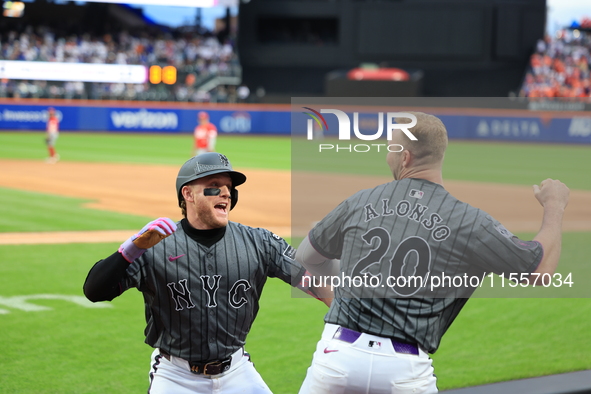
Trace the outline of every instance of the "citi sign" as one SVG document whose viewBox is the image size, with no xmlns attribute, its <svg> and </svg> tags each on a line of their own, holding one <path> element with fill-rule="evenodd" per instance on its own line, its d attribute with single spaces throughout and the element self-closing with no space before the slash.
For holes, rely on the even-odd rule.
<svg viewBox="0 0 591 394">
<path fill-rule="evenodd" d="M 325 118 L 322 114 L 330 114 L 335 115 L 338 123 L 338 139 L 346 141 L 352 139 L 352 131 L 355 138 L 364 141 L 375 141 L 382 137 L 384 130 L 384 123 L 386 123 L 386 134 L 388 141 L 392 140 L 392 134 L 393 130 L 401 130 L 411 141 L 417 141 L 417 138 L 413 135 L 409 129 L 413 127 L 418 123 L 415 115 L 409 113 L 399 112 L 389 112 L 385 114 L 382 112 L 377 113 L 377 132 L 369 134 L 364 134 L 360 131 L 359 122 L 359 112 L 353 112 L 353 123 L 348 114 L 343 111 L 335 109 L 320 109 L 320 112 L 308 107 L 302 107 L 310 112 L 302 112 L 311 118 L 307 120 L 307 139 L 312 140 L 324 137 L 324 131 L 329 129 L 328 124 Z M 350 144 L 346 145 L 338 144 L 327 144 L 321 143 L 319 146 L 319 152 L 328 151 L 367 152 L 376 148 L 378 153 L 383 146 L 390 152 L 401 152 L 404 146 L 397 144 Z M 395 122 L 395 118 L 403 118 L 410 119 L 410 122 L 401 124 Z"/>
</svg>

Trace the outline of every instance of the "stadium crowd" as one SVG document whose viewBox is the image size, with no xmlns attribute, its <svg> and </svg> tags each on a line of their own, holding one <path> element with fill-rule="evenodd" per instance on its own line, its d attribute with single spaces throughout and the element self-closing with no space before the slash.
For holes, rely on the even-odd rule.
<svg viewBox="0 0 591 394">
<path fill-rule="evenodd" d="M 34 28 L 29 26 L 22 32 L 11 31 L 0 33 L 0 60 L 11 60 L 119 64 L 174 66 L 178 69 L 179 84 L 171 85 L 145 83 L 141 84 L 68 82 L 9 80 L 0 80 L 0 97 L 94 99 L 141 100 L 214 102 L 231 102 L 238 99 L 235 86 L 219 86 L 210 91 L 203 91 L 198 88 L 201 83 L 215 76 L 240 76 L 240 66 L 231 38 L 222 43 L 212 34 L 197 34 L 193 32 L 183 34 L 151 36 L 146 32 L 141 35 L 132 35 L 124 31 L 117 34 L 107 34 L 101 37 L 94 37 L 89 34 L 77 35 L 61 35 L 50 28 L 42 26 Z"/>
<path fill-rule="evenodd" d="M 239 102 L 248 100 L 248 87 L 232 85 L 219 85 L 211 89 L 199 89 L 205 82 L 217 76 L 231 76 L 240 77 L 241 69 L 232 38 L 220 42 L 217 37 L 209 32 L 202 33 L 177 31 L 172 33 L 157 34 L 147 31 L 137 34 L 131 34 L 126 31 L 98 36 L 87 34 L 65 34 L 47 26 L 27 27 L 22 31 L 11 30 L 0 32 L 0 60 L 119 64 L 176 66 L 178 81 L 175 85 L 157 84 L 94 83 L 75 81 L 65 82 L 37 80 L 0 80 L 0 97 L 29 98 L 60 98 L 71 99 L 215 102 Z M 548 35 L 537 43 L 536 49 L 532 56 L 518 96 L 533 98 L 591 98 L 591 18 L 584 18 L 577 28 L 559 30 L 554 37 Z"/>
<path fill-rule="evenodd" d="M 558 31 L 555 37 L 546 36 L 543 40 L 539 40 L 535 52 L 531 57 L 529 66 L 519 96 L 534 98 L 587 98 L 591 97 L 591 78 L 589 65 L 591 61 L 591 19 L 585 17 L 580 25 L 580 29 L 572 28 Z"/>
</svg>

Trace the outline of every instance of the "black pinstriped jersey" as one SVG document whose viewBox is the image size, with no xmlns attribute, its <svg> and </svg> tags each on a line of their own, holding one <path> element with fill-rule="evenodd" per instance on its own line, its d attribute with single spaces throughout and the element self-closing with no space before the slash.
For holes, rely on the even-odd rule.
<svg viewBox="0 0 591 394">
<path fill-rule="evenodd" d="M 146 310 L 146 343 L 183 359 L 202 362 L 225 359 L 244 345 L 246 337 L 259 310 L 259 298 L 268 277 L 276 277 L 290 284 L 297 285 L 305 270 L 293 260 L 295 250 L 285 240 L 265 229 L 253 228 L 234 222 L 229 222 L 221 239 L 209 247 L 197 242 L 187 234 L 187 222 L 183 220 L 177 231 L 148 250 L 128 267 L 122 286 L 122 292 L 134 286 L 143 293 Z"/>
<path fill-rule="evenodd" d="M 341 287 L 335 288 L 335 298 L 324 321 L 359 331 L 409 342 L 415 342 L 431 354 L 436 351 L 443 335 L 477 287 L 474 282 L 467 283 L 454 282 L 430 292 L 433 278 L 482 278 L 488 273 L 532 273 L 542 260 L 543 251 L 540 243 L 521 241 L 485 212 L 456 199 L 440 185 L 422 179 L 402 179 L 359 192 L 344 201 L 315 226 L 309 234 L 310 241 L 316 250 L 327 257 L 341 259 L 341 277 L 360 278 L 356 289 Z M 377 280 L 370 285 L 369 277 L 380 278 L 379 285 Z M 422 287 L 420 281 L 412 282 L 410 278 L 423 278 Z M 404 281 L 385 280 L 402 277 Z"/>
</svg>

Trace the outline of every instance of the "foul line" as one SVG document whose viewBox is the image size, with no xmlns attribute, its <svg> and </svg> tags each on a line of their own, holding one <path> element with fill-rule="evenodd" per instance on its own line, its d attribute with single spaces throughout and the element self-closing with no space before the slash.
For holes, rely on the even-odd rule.
<svg viewBox="0 0 591 394">
<path fill-rule="evenodd" d="M 82 243 L 94 243 L 123 242 L 139 230 L 113 230 L 91 231 L 68 231 L 46 232 L 24 232 L 0 233 L 0 245 L 38 244 L 59 244 Z M 291 232 L 290 227 L 269 227 L 268 229 L 278 235 L 284 237 L 289 237 Z"/>
<path fill-rule="evenodd" d="M 138 231 L 136 230 L 107 230 L 105 231 L 71 231 L 49 232 L 30 232 L 8 233 L 0 233 L 0 245 L 33 244 L 57 244 L 80 243 L 122 242 Z"/>
</svg>

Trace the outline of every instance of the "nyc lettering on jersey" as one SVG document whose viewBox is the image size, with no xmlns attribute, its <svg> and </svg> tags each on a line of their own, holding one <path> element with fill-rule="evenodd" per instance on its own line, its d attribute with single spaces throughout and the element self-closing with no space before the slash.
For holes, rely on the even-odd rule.
<svg viewBox="0 0 591 394">
<path fill-rule="evenodd" d="M 190 309 L 196 307 L 191 298 L 191 293 L 187 284 L 187 279 L 183 279 L 176 282 L 167 283 L 172 298 L 175 303 L 175 310 L 180 311 L 185 308 Z M 231 307 L 238 309 L 249 301 L 245 296 L 246 292 L 253 286 L 245 279 L 238 279 L 232 286 L 228 294 L 228 302 Z M 221 275 L 213 275 L 211 278 L 208 274 L 200 276 L 203 290 L 207 295 L 207 308 L 213 308 L 218 306 L 218 298 L 217 293 L 220 286 Z"/>
<path fill-rule="evenodd" d="M 406 218 L 421 224 L 422 227 L 430 231 L 431 238 L 437 242 L 441 242 L 448 238 L 451 232 L 449 227 L 443 224 L 443 218 L 436 212 L 428 214 L 427 211 L 430 208 L 415 201 L 414 206 L 409 200 L 403 200 L 399 201 L 394 208 L 390 207 L 390 198 L 382 199 L 380 207 L 374 207 L 372 203 L 368 203 L 363 207 L 364 211 L 365 223 L 380 217 L 396 215 L 401 218 Z"/>
</svg>

